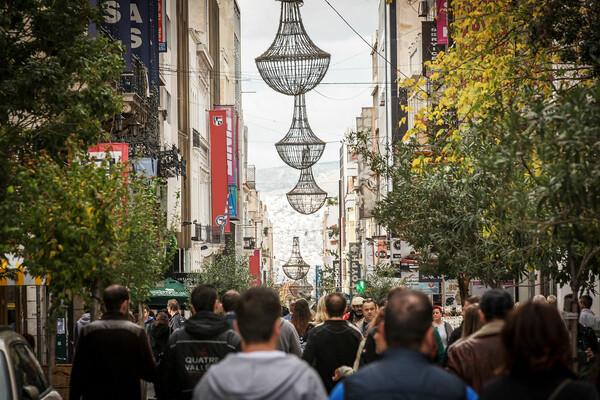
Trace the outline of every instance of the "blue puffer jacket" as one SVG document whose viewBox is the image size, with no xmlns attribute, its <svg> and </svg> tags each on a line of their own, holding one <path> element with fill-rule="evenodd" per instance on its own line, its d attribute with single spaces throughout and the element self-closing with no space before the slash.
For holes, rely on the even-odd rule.
<svg viewBox="0 0 600 400">
<path fill-rule="evenodd" d="M 423 353 L 411 349 L 400 348 L 387 350 L 382 360 L 367 365 L 345 380 L 332 392 L 331 399 L 355 399 L 366 400 L 370 399 L 435 400 L 445 399 L 468 400 L 476 399 L 477 395 L 457 377 L 441 369 L 438 365 L 431 363 Z"/>
</svg>

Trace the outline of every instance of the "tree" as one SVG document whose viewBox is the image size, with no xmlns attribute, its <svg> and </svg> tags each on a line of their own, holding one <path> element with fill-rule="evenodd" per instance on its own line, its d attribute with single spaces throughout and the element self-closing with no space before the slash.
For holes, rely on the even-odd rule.
<svg viewBox="0 0 600 400">
<path fill-rule="evenodd" d="M 173 231 L 167 227 L 166 214 L 162 209 L 158 196 L 162 184 L 159 180 L 138 175 L 129 175 L 127 181 L 128 194 L 125 207 L 119 217 L 118 239 L 115 259 L 117 272 L 113 282 L 124 285 L 129 289 L 132 302 L 141 306 L 145 299 L 149 297 L 150 291 L 162 277 L 172 258 L 175 248 L 169 245 Z"/>
<path fill-rule="evenodd" d="M 209 284 L 215 287 L 220 297 L 227 291 L 232 289 L 241 293 L 250 287 L 250 271 L 247 257 L 236 255 L 235 246 L 232 242 L 228 242 L 225 251 L 221 254 L 217 255 L 203 263 L 201 269 L 197 272 L 190 273 L 185 281 L 186 288 L 190 293 L 198 284 Z"/>
<path fill-rule="evenodd" d="M 374 273 L 367 276 L 364 282 L 364 291 L 363 296 L 366 298 L 371 298 L 378 302 L 386 298 L 389 290 L 394 287 L 399 286 L 404 286 L 399 278 L 395 278 L 396 271 L 394 267 L 390 265 L 377 265 L 374 269 Z"/>
<path fill-rule="evenodd" d="M 11 187 L 15 188 L 23 184 L 18 179 L 29 177 L 16 171 L 23 161 L 35 159 L 43 149 L 45 156 L 59 162 L 68 163 L 68 140 L 73 139 L 70 145 L 86 149 L 108 137 L 101 127 L 107 118 L 120 112 L 122 103 L 114 88 L 124 65 L 121 46 L 102 35 L 93 38 L 85 35 L 91 20 L 99 26 L 102 16 L 88 1 L 74 0 L 57 1 L 47 0 L 27 1 L 3 2 L 0 6 L 0 103 L 0 156 L 3 161 L 0 165 L 0 221 L 0 261 L 7 261 L 5 256 L 12 248 L 14 232 L 19 222 L 13 220 L 18 211 L 9 207 L 15 203 L 3 203 Z"/>
</svg>

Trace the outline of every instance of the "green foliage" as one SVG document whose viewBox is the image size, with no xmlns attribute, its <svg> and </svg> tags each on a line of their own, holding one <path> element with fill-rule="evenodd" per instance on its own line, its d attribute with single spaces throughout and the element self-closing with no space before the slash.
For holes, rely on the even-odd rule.
<svg viewBox="0 0 600 400">
<path fill-rule="evenodd" d="M 367 298 L 371 298 L 378 302 L 387 297 L 387 294 L 390 289 L 397 286 L 402 286 L 400 279 L 394 277 L 396 272 L 395 268 L 389 265 L 379 265 L 374 268 L 374 273 L 367 276 L 364 282 L 364 291 L 360 296 Z"/>
<path fill-rule="evenodd" d="M 232 289 L 241 293 L 250 287 L 250 272 L 248 258 L 243 256 L 237 256 L 234 243 L 228 243 L 224 252 L 204 262 L 199 272 L 191 272 L 185 282 L 185 286 L 189 293 L 199 284 L 209 284 L 214 286 L 220 297 L 228 290 Z"/>
<path fill-rule="evenodd" d="M 107 135 L 102 129 L 102 122 L 122 109 L 113 87 L 124 66 L 121 46 L 110 42 L 106 37 L 92 38 L 86 36 L 89 21 L 100 21 L 100 13 L 86 1 L 76 0 L 33 0 L 4 3 L 0 19 L 0 115 L 0 151 L 3 158 L 46 150 L 49 155 L 55 156 L 64 151 L 66 139 L 74 135 L 86 148 L 98 142 Z"/>
<path fill-rule="evenodd" d="M 335 272 L 333 266 L 327 265 L 323 265 L 321 268 L 321 279 L 320 284 L 318 288 L 322 296 L 326 294 L 335 292 L 336 288 L 335 279 Z"/>
<path fill-rule="evenodd" d="M 161 208 L 158 195 L 162 183 L 155 179 L 148 179 L 140 175 L 130 175 L 128 179 L 129 194 L 127 198 L 127 211 L 121 214 L 118 244 L 115 257 L 117 274 L 113 282 L 121 284 L 129 288 L 132 302 L 137 305 L 149 297 L 151 288 L 161 279 L 173 256 L 176 248 L 168 245 L 173 232 L 167 228 L 166 219 L 166 214 Z"/>
<path fill-rule="evenodd" d="M 28 160 L 16 170 L 16 180 L 22 183 L 9 194 L 4 205 L 13 212 L 10 223 L 14 228 L 11 241 L 13 252 L 24 259 L 23 264 L 33 276 L 48 277 L 48 287 L 53 296 L 53 312 L 62 303 L 68 304 L 76 296 L 89 297 L 93 284 L 97 279 L 108 283 L 114 274 L 115 258 L 119 237 L 119 215 L 123 210 L 123 200 L 127 195 L 122 168 L 116 165 L 109 169 L 105 160 L 100 167 L 86 159 L 86 153 L 72 152 L 72 162 L 66 164 L 58 163 L 43 153 L 38 160 Z"/>
<path fill-rule="evenodd" d="M 149 288 L 155 284 L 167 264 L 165 217 L 156 202 L 156 183 L 146 181 L 141 177 L 125 175 L 125 166 L 118 163 L 111 166 L 105 160 L 99 165 L 89 160 L 86 152 L 70 150 L 71 163 L 58 163 L 45 153 L 35 160 L 27 159 L 16 171 L 16 179 L 22 184 L 7 191 L 7 196 L 1 206 L 5 210 L 13 210 L 8 224 L 12 227 L 9 252 L 23 258 L 23 264 L 32 276 L 47 277 L 47 284 L 53 298 L 51 317 L 58 315 L 61 304 L 69 304 L 75 295 L 89 300 L 92 293 L 98 296 L 103 287 L 113 283 L 121 283 L 132 289 L 132 299 L 138 301 L 147 296 Z"/>
</svg>

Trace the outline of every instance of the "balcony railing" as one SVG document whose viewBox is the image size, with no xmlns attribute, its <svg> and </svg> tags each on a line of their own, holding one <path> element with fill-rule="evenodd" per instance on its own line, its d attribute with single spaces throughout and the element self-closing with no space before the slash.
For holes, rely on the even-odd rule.
<svg viewBox="0 0 600 400">
<path fill-rule="evenodd" d="M 244 249 L 255 249 L 256 247 L 256 239 L 253 237 L 245 237 L 243 238 L 244 244 Z"/>
<path fill-rule="evenodd" d="M 208 242 L 210 243 L 212 239 L 212 227 L 208 225 L 203 225 L 195 223 L 194 226 L 194 236 L 190 237 L 192 241 Z"/>
</svg>

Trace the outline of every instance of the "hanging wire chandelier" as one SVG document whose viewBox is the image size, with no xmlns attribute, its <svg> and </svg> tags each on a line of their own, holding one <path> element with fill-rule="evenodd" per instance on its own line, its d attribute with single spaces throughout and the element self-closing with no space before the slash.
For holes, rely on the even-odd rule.
<svg viewBox="0 0 600 400">
<path fill-rule="evenodd" d="M 328 69 L 330 61 L 330 54 L 317 47 L 312 41 L 306 32 L 303 25 L 299 7 L 303 4 L 303 0 L 281 0 L 281 5 L 280 21 L 277 34 L 271 46 L 260 56 L 255 59 L 257 67 L 264 81 L 273 89 L 283 94 L 292 95 L 299 95 L 311 90 L 322 80 Z"/>
<path fill-rule="evenodd" d="M 310 266 L 303 259 L 300 253 L 299 242 L 299 238 L 294 236 L 293 240 L 293 244 L 292 253 L 288 261 L 282 267 L 284 272 L 287 277 L 293 280 L 299 280 L 305 277 L 309 270 Z"/>
<path fill-rule="evenodd" d="M 278 154 L 285 163 L 293 168 L 300 169 L 304 169 L 310 167 L 320 159 L 325 147 L 325 143 L 316 136 L 312 131 L 308 121 L 305 103 L 305 94 L 295 95 L 294 106 L 294 113 L 291 126 L 288 132 L 284 138 L 275 144 Z"/>
<path fill-rule="evenodd" d="M 292 208 L 298 212 L 307 215 L 311 214 L 319 210 L 325 202 L 328 194 L 316 184 L 311 167 L 301 170 L 300 179 L 294 188 L 286 194 L 289 203 Z"/>
</svg>

